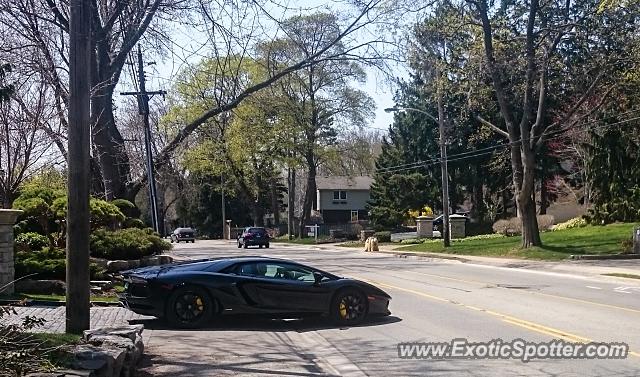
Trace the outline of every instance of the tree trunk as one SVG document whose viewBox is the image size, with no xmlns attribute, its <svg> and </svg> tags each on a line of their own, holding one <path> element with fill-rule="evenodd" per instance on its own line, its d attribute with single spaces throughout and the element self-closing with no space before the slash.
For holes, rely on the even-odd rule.
<svg viewBox="0 0 640 377">
<path fill-rule="evenodd" d="M 279 227 L 280 223 L 280 209 L 278 197 L 278 180 L 273 179 L 271 186 L 271 202 L 272 210 L 274 217 L 274 225 L 275 227 Z"/>
<path fill-rule="evenodd" d="M 305 193 L 303 208 L 302 214 L 300 220 L 300 233 L 301 237 L 304 237 L 305 231 L 304 233 L 306 222 L 310 219 L 313 207 L 314 199 L 316 195 L 316 172 L 317 170 L 315 162 L 315 154 L 310 149 L 305 155 L 308 170 L 307 183 Z"/>
</svg>

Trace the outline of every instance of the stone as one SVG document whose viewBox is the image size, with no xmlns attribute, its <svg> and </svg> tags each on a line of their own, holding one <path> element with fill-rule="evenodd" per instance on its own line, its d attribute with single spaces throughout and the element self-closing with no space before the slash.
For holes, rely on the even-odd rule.
<svg viewBox="0 0 640 377">
<path fill-rule="evenodd" d="M 433 238 L 433 217 L 427 216 L 420 216 L 416 219 L 417 231 L 417 238 Z"/>
<path fill-rule="evenodd" d="M 125 357 L 122 366 L 120 375 L 124 377 L 128 377 L 132 375 L 139 360 L 140 355 L 135 348 L 135 344 L 130 338 L 114 335 L 99 335 L 91 337 L 89 343 L 96 346 L 105 347 L 116 347 L 125 351 Z"/>
<path fill-rule="evenodd" d="M 93 264 L 94 264 L 99 267 L 105 269 L 107 268 L 108 261 L 107 259 L 99 258 L 92 258 L 94 257 L 90 258 L 90 263 Z"/>
<path fill-rule="evenodd" d="M 450 222 L 450 235 L 452 239 L 466 238 L 466 224 L 467 218 L 464 216 L 455 214 L 450 216 L 449 220 Z"/>
<path fill-rule="evenodd" d="M 60 295 L 64 295 L 66 291 L 66 286 L 64 281 L 56 280 L 41 280 L 23 279 L 23 280 L 16 281 L 14 285 L 17 292 L 25 293 L 50 295 L 51 294 Z"/>
<path fill-rule="evenodd" d="M 123 260 L 115 260 L 111 261 L 108 261 L 107 264 L 106 268 L 108 272 L 116 272 L 125 270 L 129 269 L 129 261 Z"/>
<path fill-rule="evenodd" d="M 120 376 L 126 355 L 126 350 L 113 346 L 104 346 L 98 347 L 87 344 L 77 345 L 73 352 L 74 355 L 73 368 L 95 371 L 94 372 L 97 377 L 116 377 Z"/>
<path fill-rule="evenodd" d="M 141 324 L 136 325 L 127 325 L 112 327 L 105 327 L 88 330 L 83 331 L 83 339 L 86 341 L 90 341 L 92 337 L 97 336 L 110 335 L 114 335 L 128 338 L 135 343 L 137 334 L 140 337 L 145 327 Z"/>
<path fill-rule="evenodd" d="M 141 258 L 140 263 L 141 266 L 143 267 L 152 266 L 156 266 L 160 265 L 160 258 L 156 256 L 151 256 L 149 257 L 145 257 Z"/>
<path fill-rule="evenodd" d="M 0 210 L 0 224 L 5 225 L 9 225 L 13 226 L 15 223 L 18 217 L 23 211 L 19 210 L 1 209 Z"/>
</svg>

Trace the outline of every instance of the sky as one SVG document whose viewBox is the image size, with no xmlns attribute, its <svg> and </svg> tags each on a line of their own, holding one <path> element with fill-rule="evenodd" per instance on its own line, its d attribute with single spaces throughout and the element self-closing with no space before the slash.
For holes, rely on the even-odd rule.
<svg viewBox="0 0 640 377">
<path fill-rule="evenodd" d="M 163 89 L 170 91 L 173 85 L 173 81 L 178 73 L 186 67 L 196 64 L 207 55 L 207 51 L 210 47 L 206 33 L 182 26 L 179 21 L 170 32 L 173 38 L 173 44 L 163 46 L 165 50 L 171 50 L 172 52 L 154 64 L 145 68 L 147 75 L 147 90 L 156 90 Z M 393 97 L 394 90 L 388 82 L 381 79 L 380 73 L 371 68 L 367 68 L 367 82 L 358 86 L 376 101 L 375 117 L 370 120 L 369 128 L 385 133 L 393 119 L 393 114 L 385 112 L 385 108 L 394 106 Z M 131 72 L 124 77 L 123 87 L 131 86 Z M 395 76 L 403 77 L 403 70 L 398 68 L 398 73 L 394 72 Z M 156 55 L 151 51 L 147 51 L 146 55 Z"/>
</svg>

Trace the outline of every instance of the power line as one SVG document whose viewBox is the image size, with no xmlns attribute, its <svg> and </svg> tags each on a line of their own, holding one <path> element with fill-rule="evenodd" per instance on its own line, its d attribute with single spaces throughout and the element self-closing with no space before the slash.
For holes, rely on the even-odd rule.
<svg viewBox="0 0 640 377">
<path fill-rule="evenodd" d="M 522 138 L 515 141 L 481 149 L 458 153 L 449 156 L 447 161 L 457 161 L 480 156 L 491 154 L 497 149 L 504 148 L 519 144 L 524 140 L 529 140 L 530 138 Z M 427 167 L 438 164 L 440 163 L 440 159 L 436 157 L 430 159 L 418 161 L 411 163 L 387 167 L 376 170 L 381 173 L 395 173 L 423 167 Z M 640 116 L 616 122 L 588 128 L 591 130 L 595 130 L 628 123 L 636 120 L 640 120 Z M 564 128 L 547 134 L 543 133 L 543 135 L 557 135 L 546 139 L 547 140 L 553 140 L 564 136 L 563 133 L 574 128 Z M 640 109 L 622 113 L 622 115 L 640 111 Z M 595 123 L 598 121 L 591 121 L 581 125 Z"/>
</svg>

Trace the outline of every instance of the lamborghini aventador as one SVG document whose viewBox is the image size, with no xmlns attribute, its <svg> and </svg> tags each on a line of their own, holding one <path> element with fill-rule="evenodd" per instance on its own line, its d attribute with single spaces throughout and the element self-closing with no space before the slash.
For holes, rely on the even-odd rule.
<svg viewBox="0 0 640 377">
<path fill-rule="evenodd" d="M 125 306 L 136 313 L 163 318 L 176 327 L 191 328 L 204 326 L 213 322 L 217 316 L 241 313 L 293 318 L 314 315 L 326 316 L 340 325 L 354 325 L 360 323 L 368 316 L 390 314 L 388 307 L 391 297 L 381 289 L 362 281 L 340 277 L 324 271 L 288 260 L 262 257 L 231 257 L 149 267 L 122 272 L 125 283 L 125 290 L 119 299 Z"/>
</svg>

